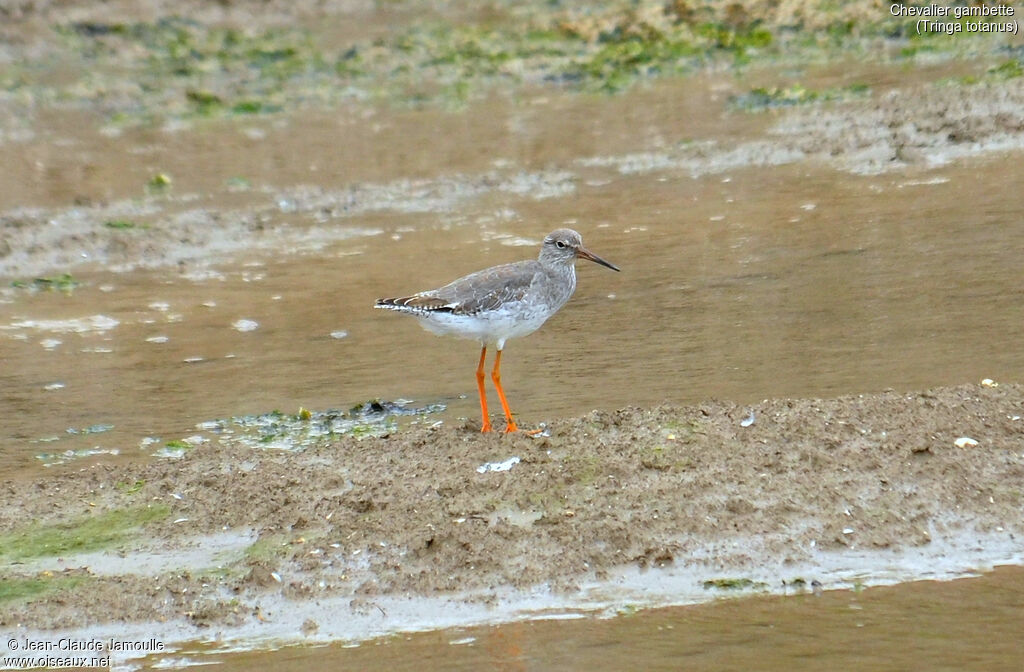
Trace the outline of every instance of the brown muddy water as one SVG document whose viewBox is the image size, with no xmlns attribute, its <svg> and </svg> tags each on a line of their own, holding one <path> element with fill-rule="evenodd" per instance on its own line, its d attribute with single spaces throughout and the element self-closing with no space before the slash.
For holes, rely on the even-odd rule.
<svg viewBox="0 0 1024 672">
<path fill-rule="evenodd" d="M 1024 649 L 1019 636 L 1020 611 L 1024 602 L 1024 568 L 1006 566 L 980 577 L 944 582 L 924 581 L 852 591 L 807 592 L 795 595 L 720 600 L 710 604 L 587 616 L 553 613 L 539 619 L 502 625 L 396 635 L 355 645 L 293 646 L 274 651 L 232 653 L 212 644 L 185 648 L 168 655 L 143 661 L 142 670 L 199 665 L 217 670 L 246 670 L 265 665 L 284 672 L 295 670 L 566 670 L 685 669 L 708 670 L 751 670 L 834 669 L 897 672 L 908 670 L 940 670 L 1015 671 L 1024 669 Z"/>
<path fill-rule="evenodd" d="M 115 273 L 83 269 L 73 293 L 10 291 L 2 307 L 0 354 L 5 401 L 3 468 L 33 469 L 38 455 L 93 450 L 138 458 L 169 441 L 192 437 L 202 421 L 257 412 L 344 408 L 376 397 L 448 406 L 438 419 L 478 418 L 473 375 L 478 347 L 468 341 L 439 339 L 421 330 L 415 320 L 371 309 L 374 298 L 432 288 L 473 269 L 535 255 L 538 240 L 550 229 L 568 224 L 582 230 L 588 246 L 624 269 L 618 274 L 581 262 L 577 294 L 569 305 L 537 333 L 506 345 L 503 376 L 512 407 L 527 426 L 586 411 L 718 397 L 739 400 L 922 388 L 983 379 L 1021 380 L 1024 357 L 1015 337 L 1024 318 L 1019 258 L 1024 202 L 1017 159 L 977 159 L 915 177 L 857 177 L 801 167 L 734 171 L 701 179 L 675 173 L 620 177 L 595 168 L 567 196 L 534 200 L 487 194 L 466 213 L 366 214 L 353 221 L 347 240 L 323 243 L 321 251 L 270 258 L 267 251 L 244 252 L 233 262 L 193 274 L 156 270 Z"/>
</svg>

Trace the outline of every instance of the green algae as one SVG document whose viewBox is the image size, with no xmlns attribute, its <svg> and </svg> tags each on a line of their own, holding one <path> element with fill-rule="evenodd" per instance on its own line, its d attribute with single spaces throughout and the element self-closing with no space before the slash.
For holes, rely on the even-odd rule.
<svg viewBox="0 0 1024 672">
<path fill-rule="evenodd" d="M 108 228 L 118 230 L 129 230 L 134 229 L 138 226 L 135 222 L 128 220 L 109 220 L 103 223 Z"/>
<path fill-rule="evenodd" d="M 125 541 L 137 530 L 149 523 L 166 518 L 170 515 L 170 508 L 162 503 L 144 507 L 112 510 L 84 516 L 66 522 L 37 525 L 33 524 L 11 532 L 0 534 L 0 560 L 7 562 L 21 561 L 32 558 L 58 556 L 103 549 Z"/>
<path fill-rule="evenodd" d="M 334 46 L 321 25 L 239 28 L 172 16 L 150 21 L 70 22 L 54 26 L 66 49 L 84 67 L 79 81 L 60 90 L 35 82 L 32 68 L 19 68 L 8 84 L 56 99 L 108 101 L 111 87 L 126 93 L 120 103 L 104 107 L 117 123 L 156 123 L 165 118 L 231 118 L 274 114 L 300 107 L 335 108 L 344 103 L 367 101 L 403 107 L 437 106 L 459 108 L 494 91 L 536 85 L 583 92 L 620 93 L 643 81 L 686 75 L 707 67 L 725 65 L 737 70 L 750 65 L 875 57 L 880 39 L 889 48 L 885 52 L 911 60 L 924 53 L 977 56 L 979 50 L 998 51 L 1002 41 L 917 34 L 914 21 L 891 17 L 887 12 L 868 12 L 855 21 L 839 2 L 806 9 L 794 22 L 769 7 L 697 5 L 680 1 L 649 5 L 613 0 L 586 7 L 567 8 L 558 3 L 537 2 L 498 10 L 481 20 L 437 19 L 400 25 L 381 35 Z M 784 91 L 752 93 L 751 103 L 766 107 L 807 102 Z M 829 102 L 844 98 L 822 93 L 812 100 Z M 1017 76 L 1011 64 L 1005 75 Z"/>
<path fill-rule="evenodd" d="M 88 578 L 83 576 L 73 576 L 55 575 L 51 572 L 43 572 L 34 577 L 0 577 L 0 603 L 30 600 L 37 597 L 73 588 Z"/>
<path fill-rule="evenodd" d="M 37 291 L 45 290 L 50 291 L 60 291 L 66 293 L 70 293 L 76 288 L 82 284 L 70 274 L 65 273 L 56 276 L 40 277 L 34 278 L 30 280 L 15 280 L 11 282 L 11 286 L 15 288 L 32 290 Z"/>
<path fill-rule="evenodd" d="M 763 590 L 767 588 L 767 584 L 755 581 L 749 578 L 742 577 L 740 578 L 719 578 L 704 581 L 702 585 L 707 590 L 715 589 L 718 590 L 728 590 L 732 591 L 739 590 Z"/>
<path fill-rule="evenodd" d="M 864 83 L 855 83 L 844 87 L 816 90 L 807 88 L 799 84 L 783 87 L 762 87 L 753 89 L 749 93 L 732 97 L 729 102 L 734 109 L 754 112 L 768 109 L 826 102 L 845 101 L 867 96 L 871 89 Z"/>
</svg>

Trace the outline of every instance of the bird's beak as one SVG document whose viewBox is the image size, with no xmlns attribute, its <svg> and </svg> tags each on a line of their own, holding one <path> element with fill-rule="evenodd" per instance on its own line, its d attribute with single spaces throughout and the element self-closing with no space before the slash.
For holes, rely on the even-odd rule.
<svg viewBox="0 0 1024 672">
<path fill-rule="evenodd" d="M 576 251 L 577 257 L 586 259 L 618 272 L 620 269 L 614 265 L 594 254 L 588 250 L 580 246 Z"/>
</svg>

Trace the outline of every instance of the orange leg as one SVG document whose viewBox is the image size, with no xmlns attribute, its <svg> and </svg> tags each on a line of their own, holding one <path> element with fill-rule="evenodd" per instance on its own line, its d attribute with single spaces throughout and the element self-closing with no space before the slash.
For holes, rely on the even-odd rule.
<svg viewBox="0 0 1024 672">
<path fill-rule="evenodd" d="M 486 354 L 486 346 L 483 346 L 476 374 L 482 414 L 482 427 L 481 431 L 485 433 L 493 430 L 490 423 L 486 399 L 486 395 L 484 385 L 484 366 Z"/>
<path fill-rule="evenodd" d="M 491 376 L 499 396 L 507 422 L 506 433 L 517 432 L 518 428 L 514 420 L 501 384 L 500 375 L 500 364 L 502 351 L 498 350 L 496 355 L 494 367 Z"/>
</svg>

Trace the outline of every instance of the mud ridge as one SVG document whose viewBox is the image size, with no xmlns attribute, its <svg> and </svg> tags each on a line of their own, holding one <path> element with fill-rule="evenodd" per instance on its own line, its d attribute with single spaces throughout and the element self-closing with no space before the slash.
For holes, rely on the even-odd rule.
<svg viewBox="0 0 1024 672">
<path fill-rule="evenodd" d="M 767 137 L 733 144 L 714 141 L 690 144 L 665 152 L 648 152 L 608 157 L 589 157 L 576 160 L 582 166 L 611 166 L 626 175 L 668 170 L 686 170 L 695 177 L 750 167 L 766 167 L 807 161 L 823 163 L 835 169 L 864 175 L 911 168 L 936 168 L 958 159 L 993 152 L 1019 151 L 1024 145 L 1024 82 L 1014 80 L 1006 83 L 969 86 L 970 96 L 959 86 L 931 84 L 887 91 L 873 99 L 828 106 L 812 105 L 785 113 L 767 132 Z"/>
<path fill-rule="evenodd" d="M 34 481 L 1 483 L 0 534 L 138 507 L 167 506 L 168 514 L 145 525 L 144 537 L 121 542 L 111 553 L 139 555 L 138 571 L 115 573 L 77 562 L 73 552 L 43 572 L 35 560 L 5 561 L 4 574 L 15 579 L 81 580 L 33 598 L 0 602 L 0 625 L 53 629 L 118 622 L 161 622 L 180 626 L 229 628 L 260 623 L 268 604 L 297 606 L 328 599 L 345 601 L 356 612 L 379 600 L 416 597 L 453 599 L 464 604 L 496 604 L 503 591 L 544 589 L 563 596 L 632 568 L 656 572 L 681 567 L 707 577 L 759 575 L 767 566 L 824 567 L 835 554 L 869 566 L 871 558 L 899 551 L 925 552 L 964 538 L 999 539 L 999 553 L 1024 550 L 1020 537 L 1024 491 L 1024 385 L 1004 384 L 997 387 L 970 385 L 912 393 L 887 392 L 831 399 L 778 399 L 746 407 L 718 400 L 687 407 L 632 408 L 551 422 L 544 437 L 480 435 L 474 426 L 417 428 L 380 438 L 342 438 L 302 452 L 258 451 L 215 442 L 193 449 L 184 458 L 131 466 L 91 465 Z M 218 558 L 215 565 L 166 567 L 173 550 L 217 534 L 253 542 L 246 550 Z M 505 471 L 483 471 L 478 467 L 513 457 L 521 459 Z M 143 560 L 156 547 L 161 562 Z"/>
</svg>

